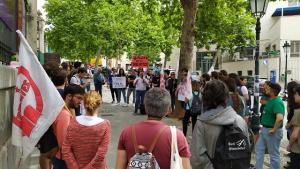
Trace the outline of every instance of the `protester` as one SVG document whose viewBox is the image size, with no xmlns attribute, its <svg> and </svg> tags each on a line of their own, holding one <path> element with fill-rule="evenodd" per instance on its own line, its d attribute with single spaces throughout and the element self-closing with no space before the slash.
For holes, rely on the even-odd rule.
<svg viewBox="0 0 300 169">
<path fill-rule="evenodd" d="M 138 77 L 134 80 L 134 84 L 136 88 L 136 96 L 135 107 L 134 114 L 137 114 L 138 109 L 140 108 L 140 112 L 143 113 L 142 110 L 143 112 L 144 102 L 144 98 L 146 91 L 146 89 L 149 84 L 148 85 L 149 81 L 144 77 L 144 73 L 143 72 L 139 72 L 139 73 Z"/>
<path fill-rule="evenodd" d="M 64 89 L 66 84 L 67 72 L 63 69 L 59 69 L 51 78 L 52 81 L 56 87 L 58 91 L 63 98 L 64 95 Z"/>
<path fill-rule="evenodd" d="M 299 107 L 296 109 L 294 109 L 294 114 L 290 122 L 290 128 L 293 128 L 290 137 L 288 148 L 287 148 L 289 152 L 291 152 L 290 156 L 291 160 L 290 167 L 292 169 L 299 169 L 300 167 L 300 134 L 299 136 L 300 128 L 300 109 Z M 294 97 L 295 103 L 300 105 L 300 86 L 299 84 L 295 86 L 293 92 L 294 90 Z"/>
<path fill-rule="evenodd" d="M 293 128 L 291 124 L 292 117 L 293 119 L 295 109 L 296 109 L 300 108 L 299 103 L 298 105 L 295 101 L 295 93 L 294 89 L 298 84 L 297 82 L 293 81 L 292 81 L 288 83 L 287 88 L 288 95 L 287 102 L 287 122 L 285 127 L 287 131 L 287 139 L 290 140 L 290 137 L 293 131 Z M 291 163 L 289 162 L 288 161 L 286 166 L 283 167 L 287 168 L 291 168 Z M 291 153 L 290 153 L 286 155 L 288 155 L 288 157 L 291 157 Z"/>
<path fill-rule="evenodd" d="M 212 72 L 211 73 L 211 80 L 219 80 L 219 76 L 218 72 L 214 71 Z"/>
<path fill-rule="evenodd" d="M 189 100 L 188 101 L 185 107 L 185 114 L 183 120 L 182 119 L 183 131 L 183 132 L 186 137 L 188 127 L 190 120 L 191 117 L 192 121 L 192 132 L 193 130 L 197 120 L 197 116 L 200 115 L 202 107 L 202 97 L 200 91 L 200 83 L 197 81 L 192 81 L 192 98 Z M 195 111 L 197 112 L 193 112 L 193 110 Z"/>
<path fill-rule="evenodd" d="M 100 66 L 94 74 L 94 81 L 95 91 L 96 91 L 102 96 L 103 96 L 102 93 L 102 87 L 105 83 L 105 78 L 102 73 L 102 68 L 101 70 Z"/>
<path fill-rule="evenodd" d="M 244 100 L 244 104 L 245 102 L 247 106 L 251 106 L 251 99 L 249 95 L 249 93 L 247 87 L 247 82 L 248 84 L 247 79 L 248 78 L 240 77 L 240 83 L 239 90 L 240 88 L 240 93 Z"/>
<path fill-rule="evenodd" d="M 228 79 L 225 79 L 225 84 L 226 84 L 229 91 L 229 98 L 227 102 L 227 105 L 232 107 L 240 116 L 244 118 L 245 117 L 245 113 L 246 107 L 244 100 L 239 94 L 237 90 L 237 87 L 234 79 L 230 78 L 226 78 Z"/>
<path fill-rule="evenodd" d="M 204 89 L 202 94 L 203 102 L 203 112 L 198 118 L 193 134 L 191 146 L 192 155 L 191 160 L 192 167 L 195 169 L 213 169 L 213 165 L 210 160 L 210 157 L 212 160 L 215 156 L 216 143 L 224 125 L 232 125 L 236 126 L 241 129 L 241 130 L 245 136 L 248 136 L 248 130 L 247 125 L 244 120 L 236 113 L 232 107 L 227 107 L 226 102 L 229 97 L 229 93 L 227 88 L 223 82 L 216 80 L 207 83 Z M 249 161 L 250 164 L 250 158 Z"/>
<path fill-rule="evenodd" d="M 113 68 L 112 68 L 110 73 L 109 75 L 109 79 L 108 81 L 111 93 L 112 99 L 113 101 L 111 102 L 112 104 L 115 103 L 115 96 L 117 100 L 118 98 L 118 96 L 117 89 L 114 89 L 113 86 L 113 77 L 117 77 L 117 69 Z"/>
<path fill-rule="evenodd" d="M 83 83 L 82 79 L 84 78 L 87 72 L 85 68 L 80 67 L 79 69 L 78 67 L 77 73 L 74 75 L 72 77 L 70 81 L 70 84 L 73 84 L 81 86 L 84 90 L 89 84 L 87 81 L 87 83 Z"/>
<path fill-rule="evenodd" d="M 183 108 L 186 107 L 186 103 L 192 98 L 192 94 L 191 79 L 190 74 L 188 70 L 189 69 L 183 68 L 181 71 L 181 81 L 177 87 L 176 94 L 178 100 L 181 101 L 181 104 Z"/>
<path fill-rule="evenodd" d="M 287 104 L 287 125 L 286 123 L 287 135 L 287 136 L 289 140 L 292 130 L 292 128 L 290 126 L 290 122 L 294 115 L 294 110 L 300 108 L 299 104 L 296 103 L 295 100 L 294 96 L 295 94 L 294 88 L 298 85 L 298 83 L 294 81 L 290 82 L 289 82 L 287 86 L 288 97 Z"/>
<path fill-rule="evenodd" d="M 91 66 L 88 64 L 86 68 L 86 74 L 83 79 L 83 84 L 86 84 L 86 87 L 85 88 L 87 92 L 90 91 L 91 87 L 90 82 L 91 84 L 91 79 L 93 76 L 91 69 Z"/>
<path fill-rule="evenodd" d="M 205 84 L 210 81 L 210 75 L 206 73 L 204 73 L 203 75 L 202 73 L 200 80 L 201 86 L 205 87 L 203 86 L 207 85 Z"/>
<path fill-rule="evenodd" d="M 265 106 L 261 121 L 262 127 L 255 149 L 256 155 L 256 169 L 263 169 L 264 157 L 266 146 L 270 155 L 270 169 L 280 169 L 280 153 L 279 149 L 281 140 L 283 136 L 283 132 L 282 128 L 283 124 L 283 120 L 285 112 L 285 108 L 282 99 L 277 95 L 280 93 L 281 89 L 280 85 L 276 83 L 270 83 L 266 83 L 265 88 L 265 93 L 269 96 L 269 100 Z"/>
<path fill-rule="evenodd" d="M 121 94 L 123 95 L 123 99 L 124 103 L 123 106 L 127 106 L 126 97 L 126 86 L 125 88 L 121 88 L 117 89 L 118 97 L 118 104 L 120 104 L 121 98 Z M 119 71 L 118 77 L 125 77 L 125 84 L 127 81 L 127 77 L 125 73 L 124 69 L 120 68 Z"/>
<path fill-rule="evenodd" d="M 66 138 L 63 143 L 62 152 L 63 157 L 69 169 L 78 169 L 82 168 L 87 169 L 95 169 L 93 168 L 102 169 L 106 169 L 106 161 L 105 157 L 108 150 L 108 146 L 110 141 L 110 122 L 101 118 L 97 117 L 102 100 L 98 92 L 93 91 L 85 94 L 84 97 L 84 105 L 86 109 L 86 115 L 78 116 L 71 121 L 67 132 Z"/>
<path fill-rule="evenodd" d="M 168 126 L 164 124 L 162 120 L 166 115 L 170 107 L 171 103 L 170 98 L 170 94 L 164 89 L 156 88 L 152 88 L 146 93 L 145 100 L 145 108 L 148 116 L 147 120 L 137 123 L 128 127 L 123 130 L 120 136 L 118 147 L 117 159 L 116 164 L 116 169 L 127 169 L 130 158 L 134 156 L 136 152 L 135 148 L 139 147 L 140 149 L 143 148 L 148 151 L 154 140 L 157 136 L 157 141 L 152 152 L 159 165 L 160 169 L 170 169 L 171 155 L 171 132 Z M 183 169 L 190 169 L 190 161 L 189 163 L 190 151 L 187 142 L 183 134 L 180 130 L 177 130 L 177 142 L 179 154 L 182 159 Z M 134 131 L 136 138 L 137 147 L 134 146 L 133 137 L 134 139 L 133 132 Z"/>
<path fill-rule="evenodd" d="M 228 74 L 226 70 L 221 70 L 220 73 L 222 76 L 227 77 L 228 77 Z"/>
<path fill-rule="evenodd" d="M 127 100 L 127 104 L 129 104 L 129 100 L 131 93 L 133 94 L 133 98 L 132 102 L 133 106 L 135 104 L 136 94 L 135 88 L 134 81 L 136 78 L 136 74 L 134 70 L 131 70 L 129 75 L 127 79 L 128 80 L 128 84 L 127 97 L 126 102 Z"/>
<path fill-rule="evenodd" d="M 178 81 L 176 78 L 176 76 L 175 72 L 172 72 L 170 77 L 167 81 L 167 87 L 166 87 L 170 94 L 171 98 L 171 107 L 173 113 L 175 109 L 176 93 Z"/>
<path fill-rule="evenodd" d="M 37 144 L 37 146 L 40 151 L 40 157 L 39 159 L 40 169 L 52 169 L 52 165 L 51 158 L 56 155 L 57 149 L 58 151 L 56 140 L 50 139 L 54 135 L 52 127 L 50 127 L 43 136 L 42 136 Z M 64 88 L 67 74 L 65 73 L 67 72 L 62 69 L 58 68 L 58 64 L 54 63 L 56 64 L 48 64 L 44 65 L 44 68 L 51 80 L 54 84 L 61 95 L 63 97 L 64 92 Z M 52 144 L 52 141 L 56 143 Z"/>
<path fill-rule="evenodd" d="M 75 113 L 74 109 L 80 106 L 80 104 L 83 98 L 84 93 L 85 93 L 83 88 L 77 85 L 70 85 L 65 88 L 64 93 L 64 98 L 66 105 L 67 108 L 65 108 L 61 111 L 56 119 L 52 125 L 54 133 L 56 137 L 59 149 L 56 155 L 52 160 L 54 168 L 55 169 L 67 169 L 67 167 L 64 160 L 62 156 L 62 145 L 66 136 L 67 130 L 68 127 L 71 120 L 71 119 L 75 117 Z"/>
</svg>

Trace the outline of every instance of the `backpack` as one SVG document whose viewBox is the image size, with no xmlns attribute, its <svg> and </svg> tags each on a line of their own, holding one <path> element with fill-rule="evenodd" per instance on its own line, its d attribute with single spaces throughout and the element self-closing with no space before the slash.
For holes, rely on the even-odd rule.
<svg viewBox="0 0 300 169">
<path fill-rule="evenodd" d="M 132 139 L 134 146 L 135 152 L 136 154 L 132 157 L 130 158 L 129 162 L 128 169 L 160 169 L 160 168 L 152 152 L 154 148 L 156 143 L 161 135 L 165 129 L 170 128 L 167 126 L 165 127 L 160 130 L 156 135 L 149 149 L 145 152 L 144 148 L 142 145 L 138 145 L 136 137 L 135 125 L 132 128 Z"/>
<path fill-rule="evenodd" d="M 216 145 L 214 156 L 214 158 L 210 157 L 206 151 L 205 153 L 208 157 L 213 165 L 214 169 L 249 169 L 250 167 L 251 154 L 250 145 L 248 138 L 242 131 L 239 127 L 232 125 L 225 125 L 227 126 L 223 126 L 223 128 L 217 140 Z"/>
<path fill-rule="evenodd" d="M 199 94 L 194 94 L 194 93 L 193 91 L 193 96 L 192 105 L 190 107 L 190 114 L 193 115 L 197 115 L 201 114 L 202 106 L 202 96 L 200 92 L 197 93 Z"/>
<path fill-rule="evenodd" d="M 54 149 L 57 149 L 56 153 L 58 150 L 58 144 L 57 139 L 54 133 L 52 126 L 49 127 L 49 128 L 40 139 L 37 144 L 37 147 L 40 151 L 40 153 L 46 153 Z"/>
</svg>

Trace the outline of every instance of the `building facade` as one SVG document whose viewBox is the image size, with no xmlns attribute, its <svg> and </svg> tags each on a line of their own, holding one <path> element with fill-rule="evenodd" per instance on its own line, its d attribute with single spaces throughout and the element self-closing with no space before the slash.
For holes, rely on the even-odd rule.
<svg viewBox="0 0 300 169">
<path fill-rule="evenodd" d="M 283 80 L 285 76 L 285 64 L 287 60 L 287 78 L 289 82 L 292 79 L 296 80 L 300 80 L 300 33 L 299 29 L 300 25 L 300 2 L 276 1 L 278 2 L 270 2 L 265 16 L 261 19 L 261 23 L 262 31 L 261 29 L 260 54 L 260 77 L 268 79 L 275 78 L 277 83 Z M 242 75 L 254 75 L 254 47 L 249 47 L 243 50 L 247 52 L 242 52 L 238 53 L 235 60 L 231 60 L 228 58 L 223 59 L 222 69 L 228 70 L 230 72 L 238 73 Z M 286 41 L 291 45 L 290 49 L 286 52 L 283 46 Z"/>
<path fill-rule="evenodd" d="M 16 56 L 18 52 L 18 38 L 15 30 L 21 30 L 27 39 L 34 51 L 37 51 L 37 0 L 2 0 L 0 3 L 0 64 L 9 65 L 11 60 L 15 60 Z"/>
<path fill-rule="evenodd" d="M 269 2 L 269 5 L 265 15 L 261 20 L 261 25 L 260 56 L 259 66 L 260 70 L 260 77 L 267 79 L 275 79 L 274 81 L 278 82 L 283 80 L 285 75 L 285 69 L 286 53 L 282 47 L 286 41 L 291 44 L 291 48 L 287 53 L 287 68 L 288 72 L 287 76 L 288 80 L 295 79 L 300 80 L 300 6 L 300 2 L 293 0 L 283 1 Z M 237 52 L 232 56 L 226 52 L 223 53 L 221 58 L 216 61 L 217 49 L 215 45 L 211 45 L 210 50 L 202 49 L 194 49 L 194 56 L 192 62 L 192 71 L 195 72 L 204 73 L 208 72 L 215 62 L 215 70 L 225 69 L 230 73 L 237 73 L 243 76 L 253 76 L 255 67 L 254 60 L 255 50 L 255 46 L 241 47 L 237 48 Z M 175 48 L 171 56 L 171 60 L 167 64 L 175 69 L 178 67 L 179 61 L 180 49 Z"/>
</svg>

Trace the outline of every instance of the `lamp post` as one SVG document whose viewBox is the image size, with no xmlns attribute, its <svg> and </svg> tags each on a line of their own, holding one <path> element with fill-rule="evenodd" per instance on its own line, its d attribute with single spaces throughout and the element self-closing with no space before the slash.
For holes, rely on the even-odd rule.
<svg viewBox="0 0 300 169">
<path fill-rule="evenodd" d="M 252 14 L 256 19 L 256 41 L 255 60 L 255 74 L 254 93 L 254 116 L 252 117 L 251 126 L 254 133 L 254 134 L 258 134 L 260 126 L 259 107 L 259 61 L 260 41 L 260 34 L 261 28 L 260 19 L 262 18 L 266 11 L 269 1 L 270 0 L 250 0 L 250 2 Z"/>
<path fill-rule="evenodd" d="M 284 59 L 286 59 L 285 66 L 285 79 L 284 88 L 284 92 L 288 91 L 287 90 L 287 69 L 288 71 L 287 66 L 287 64 L 288 60 L 287 62 L 288 56 L 288 50 L 291 46 L 286 40 L 284 44 L 282 47 L 283 47 L 286 54 L 286 58 Z"/>
</svg>

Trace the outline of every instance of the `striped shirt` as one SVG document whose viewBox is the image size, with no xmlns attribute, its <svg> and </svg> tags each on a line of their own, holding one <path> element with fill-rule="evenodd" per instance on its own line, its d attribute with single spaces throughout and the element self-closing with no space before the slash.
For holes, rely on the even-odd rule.
<svg viewBox="0 0 300 169">
<path fill-rule="evenodd" d="M 63 158 L 70 169 L 78 169 L 80 168 L 91 169 L 95 168 L 100 169 L 106 169 L 106 163 L 105 156 L 108 150 L 108 146 L 110 141 L 110 122 L 106 120 L 100 123 L 94 125 L 88 126 L 79 123 L 76 119 L 72 119 L 69 127 L 67 133 L 62 149 Z"/>
</svg>

